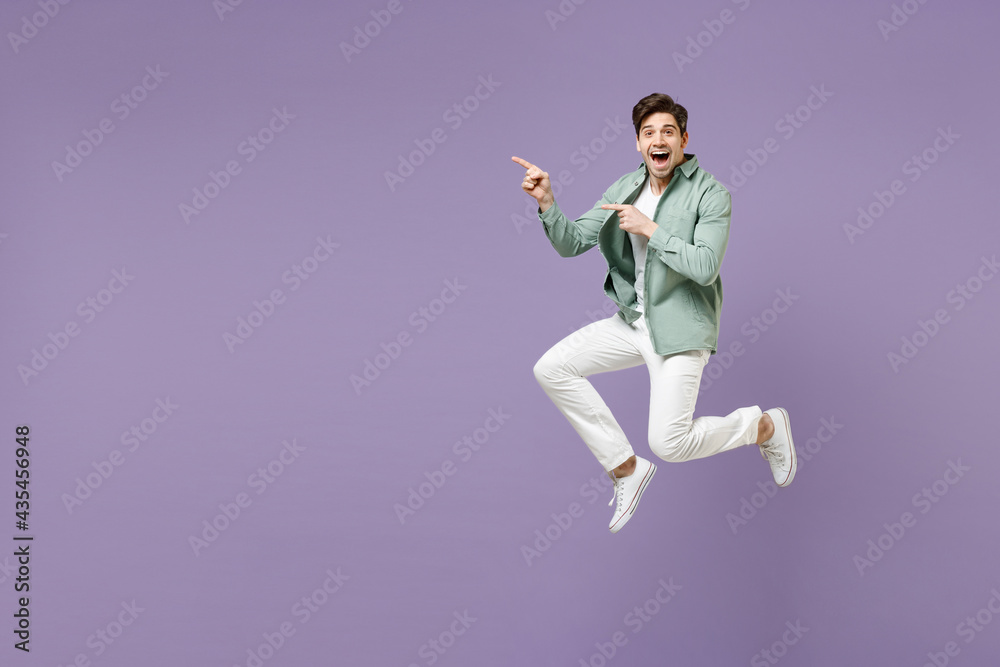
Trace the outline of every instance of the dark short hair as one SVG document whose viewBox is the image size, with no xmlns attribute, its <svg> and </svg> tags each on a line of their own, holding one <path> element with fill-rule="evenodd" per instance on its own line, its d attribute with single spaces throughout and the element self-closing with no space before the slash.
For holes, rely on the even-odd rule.
<svg viewBox="0 0 1000 667">
<path fill-rule="evenodd" d="M 632 118 L 637 137 L 643 120 L 651 114 L 661 112 L 673 115 L 677 122 L 679 130 L 681 136 L 686 132 L 688 116 L 687 110 L 668 95 L 660 93 L 653 93 L 643 98 L 633 107 Z"/>
</svg>

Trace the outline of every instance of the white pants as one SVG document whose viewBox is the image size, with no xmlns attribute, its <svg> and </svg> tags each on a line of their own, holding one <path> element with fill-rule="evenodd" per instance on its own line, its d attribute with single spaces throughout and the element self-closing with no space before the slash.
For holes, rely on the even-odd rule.
<svg viewBox="0 0 1000 667">
<path fill-rule="evenodd" d="M 705 457 L 755 442 L 762 411 L 758 406 L 740 408 L 725 417 L 706 416 L 692 419 L 703 369 L 710 357 L 710 350 L 694 350 L 663 356 L 653 350 L 645 319 L 641 317 L 630 325 L 616 314 L 606 319 L 592 322 L 557 343 L 540 358 L 534 368 L 535 377 L 543 389 L 576 430 L 607 472 L 614 469 L 632 456 L 634 452 L 626 436 L 603 400 L 586 377 L 593 374 L 629 368 L 645 363 L 650 375 L 650 402 L 648 438 L 652 453 L 666 461 L 683 461 Z"/>
</svg>

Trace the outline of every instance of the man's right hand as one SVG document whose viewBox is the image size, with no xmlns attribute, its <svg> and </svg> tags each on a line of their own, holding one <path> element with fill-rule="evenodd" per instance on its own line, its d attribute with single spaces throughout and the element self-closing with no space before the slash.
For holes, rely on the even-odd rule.
<svg viewBox="0 0 1000 667">
<path fill-rule="evenodd" d="M 549 208 L 554 202 L 554 196 L 552 191 L 548 173 L 527 161 L 515 156 L 511 159 L 526 169 L 526 173 L 521 185 L 522 189 L 536 200 L 541 211 L 543 212 Z"/>
</svg>

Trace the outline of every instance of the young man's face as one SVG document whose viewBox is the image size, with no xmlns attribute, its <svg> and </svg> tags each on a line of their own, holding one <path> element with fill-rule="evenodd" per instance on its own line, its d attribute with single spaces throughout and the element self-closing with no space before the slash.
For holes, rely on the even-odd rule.
<svg viewBox="0 0 1000 667">
<path fill-rule="evenodd" d="M 685 161 L 683 152 L 688 140 L 687 131 L 681 136 L 676 120 L 672 114 L 658 112 L 649 115 L 642 120 L 637 139 L 637 149 L 641 153 L 649 173 L 655 178 L 664 179 L 671 175 L 675 167 Z"/>
</svg>

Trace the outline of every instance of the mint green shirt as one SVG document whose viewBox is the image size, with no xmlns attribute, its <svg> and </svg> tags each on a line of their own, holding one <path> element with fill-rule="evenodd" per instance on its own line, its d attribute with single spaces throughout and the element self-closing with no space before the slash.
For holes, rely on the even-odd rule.
<svg viewBox="0 0 1000 667">
<path fill-rule="evenodd" d="M 657 354 L 667 355 L 694 349 L 707 349 L 716 354 L 723 293 L 720 270 L 728 241 L 731 212 L 731 196 L 725 187 L 699 165 L 695 154 L 685 154 L 686 161 L 677 167 L 657 206 L 653 220 L 659 225 L 648 241 L 644 274 L 644 312 L 636 311 L 635 261 L 627 233 L 620 228 L 617 211 L 600 209 L 603 204 L 633 204 L 648 176 L 645 164 L 613 183 L 593 208 L 575 221 L 567 218 L 556 203 L 543 212 L 538 211 L 546 235 L 560 256 L 569 257 L 579 255 L 597 245 L 609 266 L 604 285 L 605 292 L 619 307 L 618 315 L 630 324 L 643 315 L 646 319 L 653 347 Z"/>
</svg>

